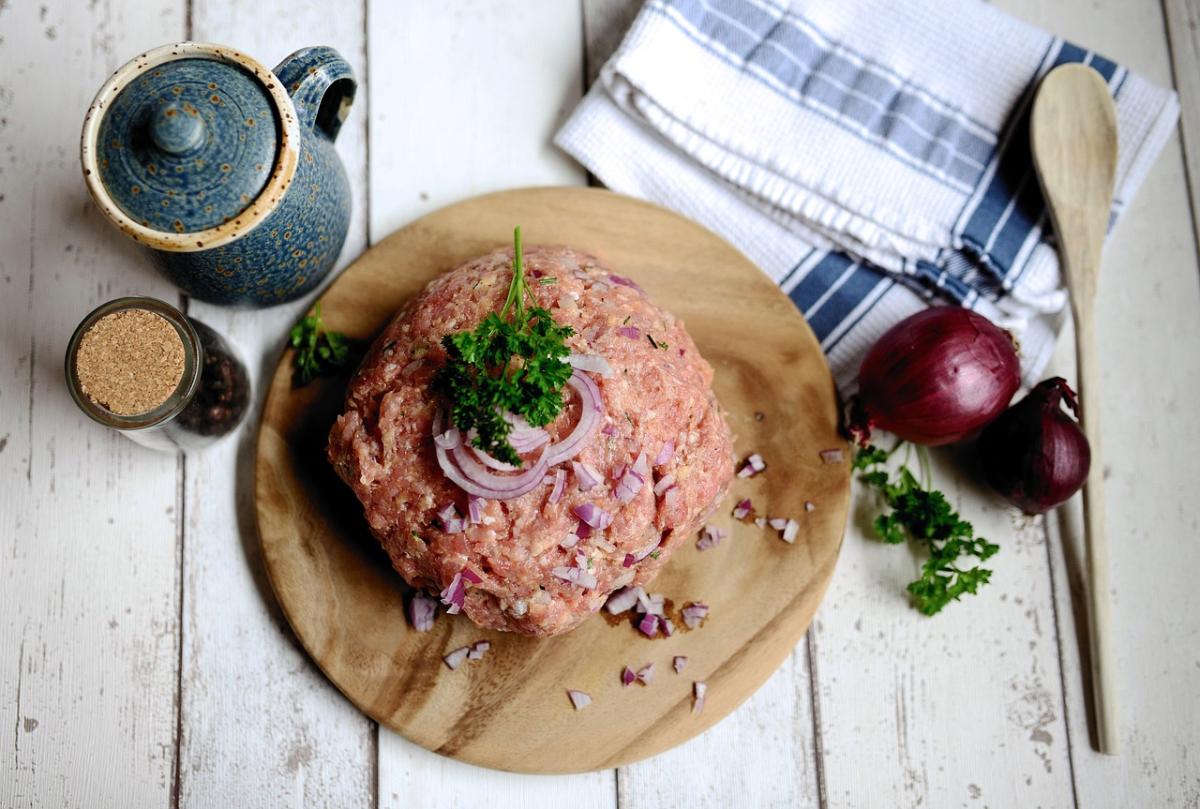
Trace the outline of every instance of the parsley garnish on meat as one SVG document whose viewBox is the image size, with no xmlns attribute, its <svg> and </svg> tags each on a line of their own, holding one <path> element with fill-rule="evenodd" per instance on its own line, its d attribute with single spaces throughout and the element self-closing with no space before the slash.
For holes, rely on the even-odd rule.
<svg viewBox="0 0 1200 809">
<path fill-rule="evenodd" d="M 317 376 L 344 365 L 349 355 L 349 347 L 343 334 L 326 329 L 321 317 L 320 303 L 317 301 L 312 312 L 301 319 L 290 331 L 290 344 L 297 349 L 295 357 L 295 368 L 299 385 L 306 385 Z"/>
<path fill-rule="evenodd" d="M 931 556 L 923 565 L 921 576 L 907 586 L 916 607 L 926 615 L 934 615 L 949 603 L 966 593 L 975 594 L 980 586 L 988 582 L 992 571 L 978 566 L 968 568 L 958 567 L 958 557 L 971 556 L 983 563 L 999 550 L 999 546 L 975 535 L 973 526 L 959 517 L 942 492 L 933 489 L 924 447 L 917 447 L 925 486 L 902 464 L 892 478 L 884 465 L 900 444 L 890 452 L 871 446 L 858 450 L 852 466 L 861 471 L 860 480 L 878 490 L 891 511 L 877 517 L 873 525 L 881 540 L 890 544 L 900 544 L 909 539 L 925 544 Z"/>
<path fill-rule="evenodd" d="M 514 230 L 513 276 L 507 297 L 499 313 L 490 312 L 474 330 L 447 335 L 442 341 L 449 355 L 446 364 L 434 375 L 433 389 L 449 401 L 452 422 L 463 434 L 475 429 L 473 445 L 500 461 L 519 466 L 522 460 L 507 440 L 511 426 L 502 415 L 505 410 L 523 417 L 531 425 L 541 427 L 552 421 L 564 407 L 562 389 L 573 369 L 564 359 L 570 353 L 564 341 L 574 333 L 572 327 L 559 325 L 548 310 L 534 305 L 526 306 L 526 295 L 536 304 L 526 284 L 523 262 L 521 231 L 519 227 Z"/>
</svg>

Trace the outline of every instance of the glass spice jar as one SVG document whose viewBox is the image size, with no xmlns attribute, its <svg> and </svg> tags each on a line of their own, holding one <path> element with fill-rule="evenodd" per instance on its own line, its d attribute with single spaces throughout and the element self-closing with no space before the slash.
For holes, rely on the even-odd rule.
<svg viewBox="0 0 1200 809">
<path fill-rule="evenodd" d="M 66 350 L 65 367 L 67 385 L 76 404 L 92 419 L 120 432 L 141 445 L 158 450 L 199 449 L 234 431 L 249 409 L 251 388 L 247 368 L 233 348 L 215 331 L 163 301 L 147 297 L 125 297 L 105 303 L 88 314 L 77 327 Z"/>
</svg>

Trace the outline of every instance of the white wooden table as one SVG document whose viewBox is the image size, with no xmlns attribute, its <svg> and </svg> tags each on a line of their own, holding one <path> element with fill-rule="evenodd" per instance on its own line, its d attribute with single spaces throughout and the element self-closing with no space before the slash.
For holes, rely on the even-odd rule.
<svg viewBox="0 0 1200 809">
<path fill-rule="evenodd" d="M 122 293 L 179 297 L 88 203 L 78 167 L 77 144 L 83 111 L 106 75 L 140 49 L 185 38 L 227 43 L 273 64 L 300 45 L 333 44 L 356 66 L 361 92 L 338 145 L 355 187 L 355 214 L 342 263 L 415 216 L 469 195 L 511 186 L 585 183 L 586 175 L 547 142 L 635 11 L 636 0 L 324 0 L 0 0 L 0 807 L 468 807 L 953 807 L 1200 807 L 1200 537 L 1196 488 L 1200 462 L 1200 292 L 1186 157 L 1200 167 L 1199 0 L 997 0 L 1016 14 L 1106 54 L 1182 94 L 1185 138 L 1172 140 L 1111 241 L 1099 302 L 1106 399 L 1098 403 L 1106 437 L 1122 755 L 1106 759 L 1091 750 L 1081 662 L 1080 561 L 1075 510 L 1047 519 L 1020 518 L 984 496 L 947 453 L 938 458 L 938 480 L 982 532 L 1003 544 L 992 587 L 930 621 L 906 607 L 901 588 L 917 567 L 912 553 L 870 540 L 865 509 L 855 509 L 833 585 L 804 644 L 752 700 L 704 736 L 661 757 L 615 771 L 563 777 L 533 777 L 481 770 L 427 753 L 363 717 L 317 672 L 282 621 L 259 560 L 250 485 L 254 420 L 231 441 L 187 458 L 153 454 L 89 422 L 69 401 L 60 370 L 67 337 L 84 312 Z M 191 302 L 190 312 L 236 340 L 259 373 L 271 366 L 302 303 L 264 312 L 235 312 Z M 1067 349 L 1055 369 L 1071 376 Z"/>
</svg>

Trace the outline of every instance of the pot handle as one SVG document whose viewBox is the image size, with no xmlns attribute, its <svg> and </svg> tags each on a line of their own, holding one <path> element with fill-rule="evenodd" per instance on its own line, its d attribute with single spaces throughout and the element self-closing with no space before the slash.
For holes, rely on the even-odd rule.
<svg viewBox="0 0 1200 809">
<path fill-rule="evenodd" d="M 292 98 L 301 127 L 323 134 L 331 141 L 335 140 L 354 99 L 357 86 L 351 66 L 335 49 L 324 45 L 300 49 L 284 59 L 273 71 Z"/>
</svg>

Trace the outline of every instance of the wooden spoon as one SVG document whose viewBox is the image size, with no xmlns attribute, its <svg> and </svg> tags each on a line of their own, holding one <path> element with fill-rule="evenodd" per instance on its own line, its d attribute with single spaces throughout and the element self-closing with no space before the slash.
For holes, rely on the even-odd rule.
<svg viewBox="0 0 1200 809">
<path fill-rule="evenodd" d="M 1064 272 L 1070 291 L 1075 327 L 1081 421 L 1091 447 L 1091 465 L 1083 493 L 1089 587 L 1090 662 L 1099 752 L 1116 755 L 1119 745 L 1111 651 L 1108 561 L 1104 512 L 1101 436 L 1097 417 L 1099 396 L 1093 312 L 1099 274 L 1101 252 L 1110 217 L 1118 148 L 1115 112 L 1107 84 L 1096 71 L 1081 64 L 1067 64 L 1052 70 L 1042 82 L 1032 107 L 1031 138 L 1035 166 L 1052 219 Z"/>
</svg>

